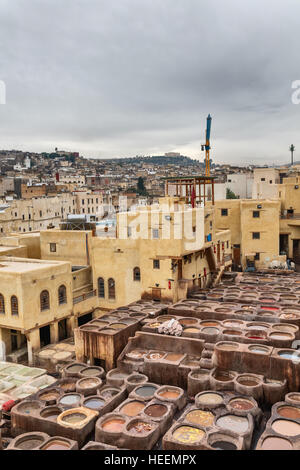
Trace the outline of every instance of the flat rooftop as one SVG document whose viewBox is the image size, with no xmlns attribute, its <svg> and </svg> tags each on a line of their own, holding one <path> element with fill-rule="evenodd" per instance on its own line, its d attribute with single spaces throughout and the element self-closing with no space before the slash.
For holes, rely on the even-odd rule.
<svg viewBox="0 0 300 470">
<path fill-rule="evenodd" d="M 55 261 L 41 260 L 22 258 L 15 258 L 1 257 L 0 255 L 0 273 L 23 273 L 42 270 L 46 268 L 50 268 L 52 267 L 66 265 L 70 263 L 63 261 Z"/>
</svg>

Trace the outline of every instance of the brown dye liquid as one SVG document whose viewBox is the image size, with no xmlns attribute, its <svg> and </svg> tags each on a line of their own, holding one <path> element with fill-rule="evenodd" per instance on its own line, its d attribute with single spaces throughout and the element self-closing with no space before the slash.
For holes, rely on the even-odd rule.
<svg viewBox="0 0 300 470">
<path fill-rule="evenodd" d="M 299 424 L 292 421 L 286 420 L 277 420 L 273 422 L 272 427 L 273 430 L 278 433 L 287 436 L 295 436 L 300 435 L 300 426 Z"/>
<path fill-rule="evenodd" d="M 59 395 L 59 393 L 57 392 L 50 392 L 42 394 L 39 397 L 40 400 L 45 401 L 53 401 L 57 399 Z"/>
<path fill-rule="evenodd" d="M 93 368 L 89 368 L 81 372 L 83 374 L 81 375 L 88 376 L 94 376 L 99 375 L 100 371 L 99 369 Z"/>
<path fill-rule="evenodd" d="M 182 358 L 184 356 L 181 354 L 169 353 L 171 354 L 167 354 L 167 357 L 166 355 L 165 360 L 172 361 L 170 362 L 175 362 Z"/>
<path fill-rule="evenodd" d="M 295 407 L 289 406 L 283 406 L 277 409 L 277 413 L 281 416 L 286 418 L 295 419 L 297 420 L 300 419 L 300 409 Z"/>
<path fill-rule="evenodd" d="M 166 390 L 161 392 L 160 391 L 159 396 L 160 396 L 164 398 L 171 399 L 177 399 L 179 397 L 180 393 L 180 392 L 173 390 Z"/>
<path fill-rule="evenodd" d="M 189 328 L 185 328 L 184 331 L 186 333 L 199 333 L 200 331 L 200 329 L 199 328 L 195 328 L 191 327 Z"/>
<path fill-rule="evenodd" d="M 293 449 L 293 447 L 291 443 L 287 440 L 282 438 L 274 437 L 267 437 L 263 442 L 262 446 L 261 447 L 262 450 L 289 450 Z"/>
<path fill-rule="evenodd" d="M 206 327 L 210 327 L 219 326 L 219 324 L 217 322 L 211 321 L 212 322 L 208 321 L 207 322 L 203 322 L 202 321 L 201 326 Z"/>
<path fill-rule="evenodd" d="M 75 383 L 76 382 L 71 382 L 73 383 L 67 383 L 59 385 L 61 389 L 62 388 L 65 392 L 70 392 L 75 391 L 76 386 Z"/>
<path fill-rule="evenodd" d="M 252 402 L 244 399 L 236 399 L 229 402 L 229 403 L 231 407 L 237 410 L 247 411 L 253 408 L 254 406 Z"/>
<path fill-rule="evenodd" d="M 43 445 L 42 450 L 65 450 L 71 447 L 70 446 L 68 443 L 58 440 L 56 441 L 52 441 L 44 446 Z"/>
<path fill-rule="evenodd" d="M 238 382 L 242 385 L 251 387 L 259 385 L 259 383 L 253 380 L 249 379 L 239 379 Z"/>
<path fill-rule="evenodd" d="M 102 429 L 109 432 L 120 432 L 123 428 L 125 421 L 121 419 L 114 418 L 112 419 L 107 421 L 102 425 Z"/>
<path fill-rule="evenodd" d="M 224 372 L 225 373 L 219 372 L 217 372 L 214 376 L 215 380 L 222 381 L 229 381 L 233 379 L 233 377 L 232 377 Z"/>
<path fill-rule="evenodd" d="M 139 422 L 135 423 L 131 426 L 129 428 L 130 431 L 137 435 L 146 434 L 153 430 L 154 429 L 154 425 L 149 423 L 142 422 Z"/>
<path fill-rule="evenodd" d="M 151 417 L 155 417 L 155 418 L 163 416 L 167 411 L 169 409 L 165 406 L 163 405 L 153 404 L 155 405 L 151 405 L 145 410 L 145 414 Z"/>
<path fill-rule="evenodd" d="M 128 416 L 132 417 L 137 415 L 144 409 L 145 405 L 143 403 L 136 401 L 135 401 L 127 403 L 125 406 L 122 407 L 120 411 L 127 416 Z"/>
</svg>

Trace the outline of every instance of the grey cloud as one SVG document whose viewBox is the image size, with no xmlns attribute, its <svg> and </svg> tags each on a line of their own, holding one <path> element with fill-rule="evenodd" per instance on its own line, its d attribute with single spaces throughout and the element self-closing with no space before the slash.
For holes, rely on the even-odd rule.
<svg viewBox="0 0 300 470">
<path fill-rule="evenodd" d="M 117 0 L 0 0 L 0 79 L 5 80 L 7 87 L 7 105 L 0 106 L 1 148 L 21 148 L 38 151 L 51 151 L 54 146 L 81 151 L 86 156 L 101 157 L 124 156 L 140 153 L 148 154 L 176 150 L 196 158 L 200 156 L 199 148 L 204 136 L 206 115 L 210 112 L 213 116 L 213 157 L 217 162 L 236 163 L 280 163 L 288 160 L 287 148 L 292 141 L 297 146 L 300 107 L 291 104 L 291 82 L 300 78 L 298 67 L 299 22 L 300 6 L 298 0 L 256 0 L 242 2 L 237 0 Z"/>
</svg>

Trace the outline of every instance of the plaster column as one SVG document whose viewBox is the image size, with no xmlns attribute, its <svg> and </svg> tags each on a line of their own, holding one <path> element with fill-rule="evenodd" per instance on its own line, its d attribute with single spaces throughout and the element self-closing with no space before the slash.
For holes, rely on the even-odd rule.
<svg viewBox="0 0 300 470">
<path fill-rule="evenodd" d="M 50 325 L 50 339 L 51 343 L 57 343 L 59 341 L 59 337 L 58 322 L 56 322 Z"/>
<path fill-rule="evenodd" d="M 40 333 L 38 328 L 25 335 L 27 336 L 27 340 L 28 358 L 29 365 L 33 365 L 34 364 L 34 360 L 33 353 L 40 350 Z"/>
</svg>

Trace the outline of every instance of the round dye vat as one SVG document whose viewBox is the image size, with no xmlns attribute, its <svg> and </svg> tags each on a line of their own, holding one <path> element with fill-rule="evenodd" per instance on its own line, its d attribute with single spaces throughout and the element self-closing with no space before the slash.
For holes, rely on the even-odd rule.
<svg viewBox="0 0 300 470">
<path fill-rule="evenodd" d="M 278 325 L 273 325 L 272 328 L 274 330 L 283 332 L 294 333 L 296 332 L 298 328 L 294 325 L 289 325 L 282 324 Z"/>
<path fill-rule="evenodd" d="M 26 403 L 21 403 L 19 407 L 18 405 L 18 411 L 28 415 L 29 414 L 38 410 L 41 408 L 41 404 L 38 402 L 24 402 Z"/>
<path fill-rule="evenodd" d="M 93 397 L 94 398 L 90 398 L 85 401 L 83 406 L 84 406 L 90 409 L 96 410 L 104 406 L 105 405 L 105 401 L 104 401 L 99 398 Z"/>
<path fill-rule="evenodd" d="M 237 398 L 230 401 L 229 404 L 232 408 L 241 411 L 248 411 L 254 408 L 254 404 L 249 400 L 241 398 Z"/>
<path fill-rule="evenodd" d="M 233 415 L 228 415 L 220 417 L 217 421 L 216 424 L 223 429 L 224 429 L 230 430 L 236 433 L 241 434 L 245 433 L 247 431 L 249 427 L 249 423 L 247 418 Z"/>
<path fill-rule="evenodd" d="M 282 438 L 274 437 L 267 437 L 263 442 L 261 448 L 261 450 L 292 450 L 293 448 L 292 444 L 287 440 Z"/>
<path fill-rule="evenodd" d="M 179 397 L 180 393 L 180 392 L 175 390 L 169 389 L 167 389 L 160 392 L 159 391 L 159 396 L 168 399 L 177 399 Z"/>
<path fill-rule="evenodd" d="M 56 422 L 58 414 L 59 415 L 63 411 L 58 408 L 54 407 L 48 407 L 50 408 L 45 408 L 45 409 L 41 411 L 40 415 L 44 418 L 51 420 Z"/>
<path fill-rule="evenodd" d="M 101 371 L 100 369 L 92 367 L 89 367 L 84 370 L 81 371 L 81 374 L 84 376 L 90 376 L 88 377 L 98 376 Z"/>
<path fill-rule="evenodd" d="M 289 394 L 289 398 L 292 400 L 299 402 L 300 402 L 300 393 L 295 393 L 293 394 Z"/>
<path fill-rule="evenodd" d="M 277 331 L 279 332 L 272 333 L 268 336 L 273 339 L 285 340 L 289 340 L 293 339 L 293 335 L 292 335 L 288 333 L 281 332 Z"/>
<path fill-rule="evenodd" d="M 298 360 L 299 358 L 299 353 L 298 355 L 296 351 L 293 352 L 291 351 L 279 351 L 278 354 L 280 357 L 291 360 L 294 359 Z"/>
<path fill-rule="evenodd" d="M 192 327 L 188 327 L 190 328 L 185 328 L 184 331 L 184 333 L 199 333 L 200 331 L 200 329 L 198 328 Z"/>
<path fill-rule="evenodd" d="M 281 416 L 285 418 L 288 418 L 298 420 L 300 419 L 300 409 L 295 407 L 289 406 L 283 406 L 277 409 L 277 413 Z"/>
<path fill-rule="evenodd" d="M 242 321 L 240 322 L 232 320 L 233 321 L 229 320 L 228 321 L 224 321 L 223 324 L 226 327 L 242 327 L 240 326 L 244 323 Z"/>
<path fill-rule="evenodd" d="M 173 438 L 179 442 L 183 443 L 190 444 L 197 442 L 202 439 L 205 435 L 204 431 L 197 428 L 192 427 L 188 426 L 181 426 L 175 430 L 173 434 Z"/>
<path fill-rule="evenodd" d="M 145 381 L 146 377 L 142 375 L 138 375 L 138 374 L 131 377 L 128 377 L 127 380 L 129 383 L 136 384 L 140 383 Z"/>
<path fill-rule="evenodd" d="M 205 322 L 201 322 L 200 326 L 203 327 L 214 327 L 219 326 L 219 323 L 214 321 L 203 321 Z"/>
<path fill-rule="evenodd" d="M 143 356 L 146 352 L 147 351 L 137 350 L 132 350 L 132 351 L 126 354 L 129 357 L 135 358 L 139 359 L 137 358 L 142 358 Z"/>
<path fill-rule="evenodd" d="M 149 416 L 152 417 L 158 418 L 166 414 L 168 410 L 168 409 L 166 406 L 157 404 L 152 404 L 154 405 L 151 405 L 145 409 L 144 413 Z"/>
<path fill-rule="evenodd" d="M 223 333 L 225 335 L 236 336 L 240 336 L 242 335 L 242 331 L 234 330 L 224 330 Z"/>
<path fill-rule="evenodd" d="M 146 434 L 150 432 L 155 428 L 154 424 L 150 423 L 142 422 L 143 421 L 139 421 L 129 425 L 128 430 L 130 432 L 140 436 L 141 435 Z"/>
<path fill-rule="evenodd" d="M 296 436 L 300 434 L 300 426 L 299 424 L 289 420 L 277 420 L 273 422 L 272 427 L 273 430 L 278 433 L 287 436 Z"/>
<path fill-rule="evenodd" d="M 247 329 L 254 330 L 260 330 L 264 331 L 269 329 L 269 326 L 264 325 L 260 324 L 248 324 L 247 327 Z"/>
<path fill-rule="evenodd" d="M 260 308 L 264 310 L 273 311 L 278 311 L 279 309 L 278 307 L 274 307 L 261 305 Z"/>
<path fill-rule="evenodd" d="M 66 394 L 68 395 L 64 395 L 59 401 L 60 404 L 65 405 L 71 406 L 80 404 L 79 403 L 81 398 L 80 395 L 74 394 Z"/>
<path fill-rule="evenodd" d="M 298 319 L 299 317 L 299 315 L 294 313 L 284 313 L 280 315 L 279 316 L 279 317 L 287 320 L 291 320 Z"/>
<path fill-rule="evenodd" d="M 101 384 L 101 381 L 97 379 L 99 378 L 94 377 L 96 378 L 92 378 L 82 379 L 80 381 L 80 388 L 84 388 L 82 389 L 93 387 Z"/>
<path fill-rule="evenodd" d="M 224 350 L 235 350 L 239 348 L 239 345 L 236 343 L 224 342 L 222 343 L 218 343 L 217 346 L 219 349 Z"/>
<path fill-rule="evenodd" d="M 56 401 L 56 400 L 60 395 L 58 391 L 47 391 L 49 392 L 45 392 L 39 395 L 39 399 L 43 401 Z"/>
<path fill-rule="evenodd" d="M 215 416 L 211 412 L 207 411 L 197 410 L 193 410 L 186 415 L 185 419 L 190 423 L 200 425 L 204 427 L 209 427 L 213 425 L 214 420 Z"/>
<path fill-rule="evenodd" d="M 228 372 L 224 371 L 216 371 L 213 376 L 215 380 L 225 382 L 233 380 L 233 375 Z"/>
<path fill-rule="evenodd" d="M 66 415 L 62 418 L 62 422 L 63 421 L 70 424 L 76 424 L 82 421 L 88 417 L 84 414 L 75 412 L 77 413 L 71 413 Z"/>
<path fill-rule="evenodd" d="M 123 419 L 119 418 L 113 418 L 107 421 L 102 424 L 102 429 L 108 432 L 121 432 L 125 423 L 125 422 Z"/>
<path fill-rule="evenodd" d="M 213 443 L 212 442 L 211 447 L 217 450 L 237 450 L 237 449 L 236 445 L 228 441 L 217 441 Z"/>
<path fill-rule="evenodd" d="M 41 450 L 65 450 L 70 448 L 70 444 L 62 440 L 57 439 L 51 441 L 41 448 Z"/>
<path fill-rule="evenodd" d="M 157 387 L 149 385 L 145 385 L 145 386 L 140 387 L 135 390 L 135 394 L 141 397 L 146 398 L 153 396 L 153 395 L 157 389 Z"/>
<path fill-rule="evenodd" d="M 115 372 L 111 374 L 110 373 L 111 378 L 118 379 L 125 379 L 129 374 L 121 372 L 115 371 L 117 372 Z"/>
<path fill-rule="evenodd" d="M 29 450 L 34 449 L 41 445 L 44 441 L 44 439 L 38 436 L 27 436 L 29 437 L 21 438 L 15 443 L 15 447 L 16 447 L 19 449 L 25 450 Z"/>
<path fill-rule="evenodd" d="M 198 402 L 203 405 L 219 405 L 223 404 L 223 397 L 220 395 L 216 393 L 204 393 L 197 398 Z"/>
<path fill-rule="evenodd" d="M 59 384 L 59 387 L 64 390 L 63 391 L 67 393 L 70 392 L 75 391 L 76 387 L 76 382 L 67 382 Z"/>
<path fill-rule="evenodd" d="M 153 328 L 157 328 L 162 324 L 159 322 L 154 322 L 149 324 L 148 323 L 148 327 Z"/>
<path fill-rule="evenodd" d="M 237 382 L 242 385 L 245 386 L 249 387 L 253 387 L 259 385 L 260 382 L 258 380 L 251 376 L 242 376 L 237 378 Z"/>
<path fill-rule="evenodd" d="M 255 340 L 262 340 L 266 338 L 266 335 L 258 334 L 247 333 L 246 336 L 247 338 Z"/>
<path fill-rule="evenodd" d="M 198 323 L 199 322 L 195 319 L 181 319 L 179 322 L 181 325 L 186 326 L 194 325 Z"/>
<path fill-rule="evenodd" d="M 214 335 L 215 334 L 219 334 L 219 330 L 218 328 L 210 327 L 206 327 L 202 329 L 201 332 L 206 334 L 210 334 Z"/>
<path fill-rule="evenodd" d="M 110 323 L 106 322 L 96 321 L 92 323 L 94 324 L 93 325 L 97 326 L 99 328 L 103 328 L 105 327 Z"/>
<path fill-rule="evenodd" d="M 123 414 L 127 416 L 133 417 L 139 414 L 145 407 L 146 406 L 142 403 L 137 401 L 132 401 L 123 406 L 120 411 Z"/>
<path fill-rule="evenodd" d="M 150 360 L 155 360 L 153 361 L 157 360 L 162 359 L 160 358 L 164 357 L 165 353 L 159 352 L 154 352 L 147 354 L 146 358 Z"/>
<path fill-rule="evenodd" d="M 168 353 L 166 357 L 164 359 L 171 362 L 176 362 L 183 358 L 183 355 L 181 354 L 172 353 Z"/>
<path fill-rule="evenodd" d="M 111 389 L 106 389 L 102 391 L 101 392 L 101 396 L 105 398 L 111 398 L 119 393 L 119 390 Z"/>
<path fill-rule="evenodd" d="M 267 354 L 269 353 L 269 349 L 267 348 L 262 347 L 264 346 L 260 346 L 252 345 L 251 347 L 250 345 L 248 349 L 252 352 L 259 354 Z"/>
<path fill-rule="evenodd" d="M 66 369 L 68 372 L 77 373 L 81 371 L 82 369 L 86 367 L 85 365 L 75 364 L 74 364 L 66 368 Z"/>
</svg>

